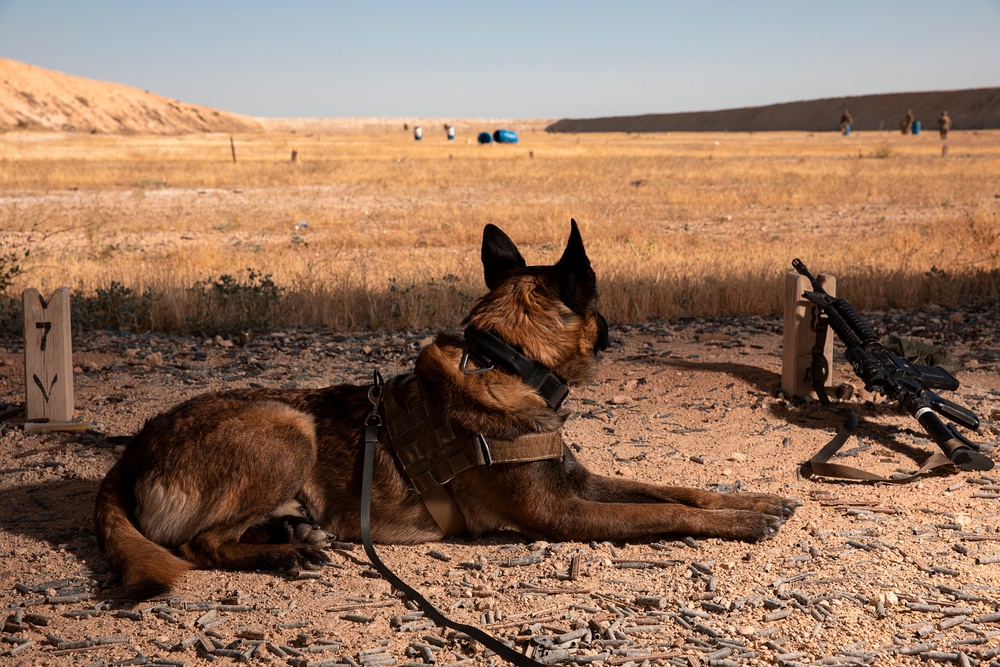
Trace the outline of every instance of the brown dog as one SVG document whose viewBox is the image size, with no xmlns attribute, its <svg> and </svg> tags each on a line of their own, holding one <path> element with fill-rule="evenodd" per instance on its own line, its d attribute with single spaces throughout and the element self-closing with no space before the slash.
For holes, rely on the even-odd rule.
<svg viewBox="0 0 1000 667">
<path fill-rule="evenodd" d="M 482 256 L 488 293 L 479 300 L 465 320 L 465 338 L 442 334 L 418 355 L 414 372 L 385 384 L 373 485 L 372 532 L 376 543 L 418 543 L 464 533 L 479 534 L 508 529 L 547 540 L 629 540 L 674 533 L 757 541 L 773 535 L 798 503 L 768 494 L 719 494 L 686 487 L 665 487 L 592 474 L 561 444 L 560 429 L 568 413 L 560 407 L 567 385 L 590 377 L 598 352 L 607 346 L 607 324 L 597 310 L 597 281 L 574 220 L 565 253 L 554 266 L 527 266 L 513 242 L 493 224 L 484 229 Z M 341 385 L 312 390 L 240 390 L 199 396 L 149 420 L 102 482 L 96 502 L 97 538 L 130 595 L 141 599 L 167 591 L 188 568 L 285 569 L 325 563 L 328 557 L 316 546 L 291 540 L 279 529 L 283 519 L 314 522 L 341 540 L 359 540 L 363 436 L 366 417 L 372 410 L 369 386 Z"/>
</svg>

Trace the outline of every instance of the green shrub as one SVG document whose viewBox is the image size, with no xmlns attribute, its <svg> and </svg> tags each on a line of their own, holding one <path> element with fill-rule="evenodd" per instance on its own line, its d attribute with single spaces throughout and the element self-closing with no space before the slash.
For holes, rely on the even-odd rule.
<svg viewBox="0 0 1000 667">
<path fill-rule="evenodd" d="M 229 274 L 196 282 L 192 290 L 196 311 L 188 320 L 189 329 L 207 335 L 230 335 L 240 333 L 257 333 L 269 331 L 281 326 L 279 307 L 283 291 L 273 280 L 271 274 L 264 274 L 252 268 L 247 268 L 247 277 L 242 281 Z"/>
</svg>

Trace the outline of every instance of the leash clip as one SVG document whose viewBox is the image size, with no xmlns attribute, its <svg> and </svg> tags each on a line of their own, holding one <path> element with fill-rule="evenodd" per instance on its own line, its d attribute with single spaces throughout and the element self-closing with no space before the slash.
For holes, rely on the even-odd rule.
<svg viewBox="0 0 1000 667">
<path fill-rule="evenodd" d="M 373 406 L 372 410 L 367 416 L 365 421 L 366 425 L 372 425 L 379 426 L 383 423 L 379 410 L 383 396 L 384 384 L 383 379 L 378 369 L 375 369 L 373 375 L 373 383 L 368 392 L 368 397 Z"/>
</svg>

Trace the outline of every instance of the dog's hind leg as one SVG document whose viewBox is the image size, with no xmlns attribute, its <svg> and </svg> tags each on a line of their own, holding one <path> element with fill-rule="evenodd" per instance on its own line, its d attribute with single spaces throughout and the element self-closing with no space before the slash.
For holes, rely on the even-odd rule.
<svg viewBox="0 0 1000 667">
<path fill-rule="evenodd" d="M 212 527 L 179 547 L 180 554 L 200 568 L 206 569 L 213 568 L 236 570 L 292 570 L 330 563 L 330 559 L 322 550 L 314 546 L 302 543 L 262 544 L 241 542 L 240 538 L 248 526 L 244 524 Z"/>
</svg>

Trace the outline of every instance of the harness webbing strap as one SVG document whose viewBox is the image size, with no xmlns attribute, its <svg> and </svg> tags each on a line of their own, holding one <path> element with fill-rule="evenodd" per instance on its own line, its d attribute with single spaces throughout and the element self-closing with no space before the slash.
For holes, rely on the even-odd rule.
<svg viewBox="0 0 1000 667">
<path fill-rule="evenodd" d="M 942 452 L 935 452 L 928 457 L 915 473 L 893 477 L 885 477 L 872 472 L 836 463 L 830 463 L 829 459 L 835 455 L 857 429 L 859 420 L 852 410 L 847 417 L 843 426 L 833 439 L 805 464 L 811 474 L 827 477 L 851 480 L 899 484 L 910 482 L 936 470 L 942 469 L 953 471 L 956 467 Z"/>
<path fill-rule="evenodd" d="M 423 503 L 445 536 L 460 535 L 468 531 L 468 527 L 463 514 L 454 501 L 445 486 L 435 486 L 420 494 Z"/>
<path fill-rule="evenodd" d="M 563 454 L 563 443 L 561 431 L 551 431 L 525 434 L 511 440 L 490 438 L 484 438 L 491 463 L 506 463 L 525 462 L 561 458 Z"/>
</svg>

